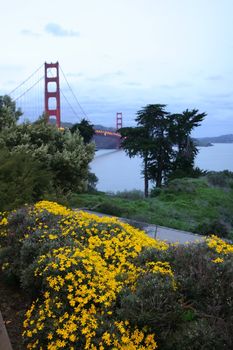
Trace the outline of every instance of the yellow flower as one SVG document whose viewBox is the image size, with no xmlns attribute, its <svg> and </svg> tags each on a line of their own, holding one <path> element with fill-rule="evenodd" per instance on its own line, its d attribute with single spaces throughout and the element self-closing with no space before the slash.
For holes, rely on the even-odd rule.
<svg viewBox="0 0 233 350">
<path fill-rule="evenodd" d="M 8 220 L 5 218 L 4 218 L 0 221 L 0 225 L 4 226 L 8 224 Z"/>
<path fill-rule="evenodd" d="M 211 237 L 206 239 L 206 242 L 209 248 L 213 249 L 216 252 L 220 254 L 224 254 L 225 255 L 229 254 L 233 254 L 233 244 L 227 243 L 218 237 L 213 235 Z"/>
<path fill-rule="evenodd" d="M 219 258 L 217 258 L 213 260 L 210 260 L 214 263 L 221 263 L 225 261 L 223 259 L 218 257 Z"/>
<path fill-rule="evenodd" d="M 153 247 L 159 250 L 168 250 L 168 244 L 150 238 L 142 231 L 125 224 L 114 218 L 102 217 L 87 213 L 73 211 L 53 202 L 41 201 L 35 205 L 32 215 L 36 215 L 36 225 L 41 232 L 40 241 L 48 239 L 52 240 L 62 237 L 64 242 L 68 242 L 66 246 L 62 244 L 59 248 L 53 249 L 48 253 L 40 256 L 37 260 L 37 265 L 35 269 L 35 277 L 39 276 L 43 279 L 45 292 L 41 299 L 36 301 L 26 314 L 24 325 L 25 329 L 24 336 L 30 349 L 34 346 L 39 350 L 46 341 L 43 337 L 47 339 L 46 348 L 53 350 L 61 348 L 72 349 L 74 344 L 78 346 L 78 336 L 82 335 L 83 349 L 98 350 L 108 347 L 127 350 L 154 350 L 157 346 L 154 340 L 154 335 L 149 336 L 147 331 L 141 331 L 136 328 L 131 329 L 128 321 L 117 322 L 111 326 L 115 328 L 116 334 L 109 330 L 104 333 L 98 347 L 95 338 L 101 324 L 100 316 L 107 317 L 113 313 L 111 308 L 115 301 L 119 292 L 126 286 L 133 287 L 141 273 L 151 272 L 166 275 L 173 277 L 170 265 L 165 262 L 149 263 L 144 270 L 136 266 L 134 262 L 144 247 Z M 42 218 L 44 211 L 57 216 L 56 234 L 49 233 L 54 228 L 47 222 L 38 218 Z M 45 334 L 45 329 L 49 329 L 50 333 Z M 119 280 L 119 276 L 125 277 Z M 35 319 L 35 323 L 30 322 Z"/>
</svg>

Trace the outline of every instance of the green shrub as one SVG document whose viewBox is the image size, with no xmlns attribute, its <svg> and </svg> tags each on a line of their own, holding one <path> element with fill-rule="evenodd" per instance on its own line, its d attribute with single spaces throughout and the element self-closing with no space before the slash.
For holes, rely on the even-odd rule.
<svg viewBox="0 0 233 350">
<path fill-rule="evenodd" d="M 111 350 L 114 346 L 118 349 L 126 349 L 124 341 L 130 344 L 129 349 L 156 349 L 153 336 L 158 344 L 158 349 L 169 350 L 197 350 L 201 349 L 226 350 L 233 349 L 233 284 L 231 283 L 233 274 L 233 246 L 216 237 L 207 238 L 203 243 L 183 245 L 170 245 L 151 239 L 136 229 L 115 219 L 104 217 L 100 218 L 88 213 L 75 212 L 53 203 L 44 201 L 33 207 L 25 207 L 9 214 L 6 219 L 6 212 L 0 215 L 0 261 L 1 275 L 14 278 L 34 300 L 31 307 L 28 311 L 24 323 L 24 337 L 28 348 L 45 348 L 62 344 L 63 348 L 71 348 L 74 344 L 80 349 L 91 348 L 91 344 Z M 136 343 L 140 337 L 142 348 Z M 149 338 L 152 345 L 148 345 Z"/>
<path fill-rule="evenodd" d="M 35 201 L 42 199 L 45 193 L 51 192 L 52 188 L 51 187 L 52 173 L 44 168 L 40 162 L 33 159 L 31 154 L 17 152 L 12 154 L 5 150 L 0 151 L 0 210 L 9 210 L 23 205 L 26 203 L 32 203 Z"/>
<path fill-rule="evenodd" d="M 226 188 L 233 188 L 233 172 L 226 170 L 218 172 L 213 171 L 207 173 L 206 177 L 208 181 L 212 186 Z"/>
<path fill-rule="evenodd" d="M 144 266 L 150 262 L 168 262 L 172 268 L 177 289 L 167 288 L 163 280 L 164 289 L 160 287 L 158 280 L 153 286 L 153 280 L 140 280 L 134 291 L 126 290 L 121 300 L 119 314 L 123 315 L 125 319 L 136 320 L 143 326 L 150 324 L 152 332 L 157 332 L 159 339 L 159 348 L 166 350 L 197 350 L 201 348 L 206 349 L 231 349 L 233 344 L 233 284 L 228 282 L 232 280 L 233 272 L 233 253 L 224 253 L 221 259 L 211 246 L 217 246 L 220 253 L 223 245 L 220 241 L 215 245 L 210 241 L 210 248 L 206 243 L 192 244 L 185 246 L 171 246 L 167 251 L 160 251 L 154 248 L 146 249 L 137 258 L 138 266 Z"/>
<path fill-rule="evenodd" d="M 137 190 L 136 189 L 134 190 L 128 191 L 124 190 L 126 191 L 123 191 L 119 192 L 121 191 L 116 192 L 115 196 L 121 198 L 133 200 L 143 199 L 144 198 L 144 194 L 143 191 Z"/>
<path fill-rule="evenodd" d="M 164 191 L 171 194 L 176 193 L 174 194 L 181 193 L 187 193 L 189 194 L 194 193 L 200 188 L 204 188 L 208 187 L 207 183 L 203 180 L 204 181 L 193 179 L 186 178 L 182 178 L 180 179 L 175 179 L 169 182 L 168 187 L 164 189 Z"/>
<path fill-rule="evenodd" d="M 141 328 L 147 326 L 160 337 L 168 334 L 176 329 L 176 325 L 179 324 L 182 313 L 182 309 L 179 303 L 179 294 L 173 284 L 172 280 L 169 276 L 149 273 L 147 273 L 139 278 L 135 287 L 134 290 L 130 289 L 125 289 L 119 296 L 119 309 L 117 312 L 120 319 L 129 320 L 132 325 L 137 325 Z"/>
<path fill-rule="evenodd" d="M 192 168 L 194 167 L 188 167 L 190 168 L 179 169 L 179 168 L 174 171 L 169 175 L 168 179 L 169 183 L 170 181 L 175 179 L 190 178 L 199 178 L 205 175 L 206 173 L 206 171 L 198 167 Z"/>
<path fill-rule="evenodd" d="M 231 225 L 230 225 L 225 222 L 221 220 L 214 220 L 210 222 L 205 222 L 197 226 L 195 231 L 198 232 L 203 235 L 208 236 L 215 234 L 216 235 L 220 237 L 226 238 L 229 237 L 230 232 L 231 228 Z"/>
<path fill-rule="evenodd" d="M 3 270 L 2 277 L 14 284 L 19 284 L 22 278 L 22 274 L 24 274 L 24 283 L 28 288 L 28 290 L 34 290 L 34 285 L 26 282 L 27 274 L 25 272 L 36 259 L 40 255 L 55 247 L 54 245 L 54 241 L 46 240 L 42 246 L 41 241 L 44 236 L 43 227 L 45 225 L 50 229 L 46 230 L 48 234 L 53 234 L 57 231 L 58 225 L 58 218 L 45 211 L 37 214 L 30 213 L 30 207 L 26 206 L 10 213 L 7 218 L 8 222 L 8 231 L 10 234 L 0 236 L 0 264 L 8 263 L 8 268 Z M 61 245 L 66 243 L 64 239 L 55 244 L 57 248 Z M 37 225 L 38 220 L 42 223 L 38 229 Z"/>
<path fill-rule="evenodd" d="M 157 187 L 153 187 L 150 192 L 150 197 L 156 197 L 160 195 L 162 191 L 162 189 Z"/>
<path fill-rule="evenodd" d="M 84 212 L 75 212 L 51 202 L 43 201 L 32 207 L 27 207 L 8 215 L 8 219 L 0 220 L 0 251 L 7 249 L 9 244 L 13 247 L 14 257 L 6 254 L 4 262 L 0 257 L 0 268 L 5 275 L 11 268 L 11 264 L 15 264 L 17 280 L 20 285 L 31 297 L 33 301 L 25 316 L 23 334 L 27 348 L 59 348 L 60 344 L 70 350 L 74 345 L 81 349 L 96 348 L 92 346 L 104 344 L 103 348 L 109 348 L 109 341 L 119 349 L 124 349 L 126 343 L 133 348 L 137 345 L 142 345 L 141 349 L 146 350 L 147 346 L 152 350 L 156 348 L 154 335 L 118 319 L 115 314 L 114 308 L 116 297 L 123 283 L 132 284 L 137 277 L 132 274 L 135 268 L 133 262 L 142 247 L 146 245 L 154 245 L 166 250 L 167 244 L 157 242 L 147 237 L 144 233 L 133 228 L 112 218 L 100 218 Z M 126 276 L 125 280 L 119 281 L 118 274 Z M 140 333 L 144 336 L 138 341 L 136 337 Z M 122 329 L 126 336 L 122 339 Z"/>
<path fill-rule="evenodd" d="M 108 214 L 109 215 L 118 216 L 118 217 L 122 215 L 123 214 L 123 210 L 121 206 L 114 202 L 111 202 L 110 200 L 106 200 L 104 201 L 98 205 L 98 211 L 102 213 Z"/>
</svg>

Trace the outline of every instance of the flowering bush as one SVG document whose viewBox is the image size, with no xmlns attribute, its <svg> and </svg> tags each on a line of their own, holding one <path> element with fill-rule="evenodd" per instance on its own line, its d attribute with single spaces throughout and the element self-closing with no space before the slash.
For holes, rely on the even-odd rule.
<svg viewBox="0 0 233 350">
<path fill-rule="evenodd" d="M 163 250 L 168 248 L 167 244 L 150 239 L 142 232 L 111 218 L 102 218 L 86 213 L 72 211 L 55 203 L 43 201 L 36 204 L 33 208 L 29 207 L 9 214 L 7 219 L 3 220 L 4 228 L 1 234 L 1 254 L 2 273 L 21 282 L 22 287 L 27 289 L 35 299 L 27 313 L 24 323 L 25 330 L 23 335 L 28 349 L 35 348 L 57 349 L 62 348 L 104 349 L 110 348 L 123 349 L 133 349 L 139 347 L 143 349 L 156 349 L 156 343 L 153 335 L 149 331 L 130 326 L 129 322 L 119 320 L 115 314 L 117 296 L 122 288 L 127 285 L 133 288 L 137 278 L 143 271 L 133 263 L 143 247 L 150 246 Z M 11 254 L 6 254 L 10 243 L 11 249 Z"/>
<path fill-rule="evenodd" d="M 169 263 L 174 275 L 176 289 L 174 290 L 169 286 L 170 280 L 160 282 L 161 276 L 158 276 L 159 280 L 153 283 L 153 278 L 138 280 L 134 292 L 122 289 L 121 304 L 118 312 L 122 319 L 128 319 L 133 325 L 135 321 L 141 328 L 149 323 L 152 332 L 156 332 L 158 345 L 164 350 L 170 350 L 177 349 L 181 350 L 218 349 L 233 349 L 233 249 L 233 245 L 226 242 L 215 236 L 206 239 L 205 243 L 182 245 L 172 245 L 165 251 L 158 250 L 153 248 L 143 250 L 135 260 L 135 264 L 142 268 L 149 263 Z"/>
<path fill-rule="evenodd" d="M 208 238 L 204 244 L 185 247 L 169 246 L 165 243 L 150 238 L 141 231 L 121 222 L 114 218 L 100 217 L 84 212 L 76 212 L 52 202 L 42 201 L 31 207 L 26 207 L 14 212 L 0 214 L 0 263 L 2 276 L 14 281 L 30 294 L 33 300 L 25 316 L 23 337 L 27 349 L 123 349 L 128 350 L 145 349 L 154 350 L 160 345 L 162 349 L 196 349 L 201 330 L 199 324 L 206 325 L 206 320 L 203 316 L 205 305 L 210 309 L 217 302 L 218 317 L 224 321 L 224 327 L 229 331 L 228 323 L 230 319 L 232 305 L 231 286 L 225 294 L 220 288 L 225 274 L 229 280 L 232 269 L 233 246 L 215 237 Z M 206 289 L 202 282 L 202 273 L 211 285 Z M 210 321 L 206 339 L 210 339 L 213 329 Z M 227 298 L 225 307 L 219 308 L 223 298 Z M 191 339 L 192 347 L 187 347 L 187 339 Z M 202 308 L 197 307 L 196 302 L 203 303 Z M 210 299 L 206 295 L 206 290 L 210 290 Z M 227 339 L 224 344 L 229 345 L 231 340 Z M 214 275 L 218 277 L 218 282 L 214 280 Z M 195 283 L 198 289 L 195 293 Z M 212 297 L 213 305 L 209 302 Z"/>
</svg>

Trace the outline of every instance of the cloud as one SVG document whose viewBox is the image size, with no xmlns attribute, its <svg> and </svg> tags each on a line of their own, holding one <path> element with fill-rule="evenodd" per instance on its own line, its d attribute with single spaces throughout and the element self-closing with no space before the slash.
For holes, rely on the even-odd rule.
<svg viewBox="0 0 233 350">
<path fill-rule="evenodd" d="M 118 70 L 119 71 L 105 73 L 100 75 L 89 78 L 88 79 L 89 81 L 100 82 L 105 82 L 112 81 L 113 78 L 123 77 L 126 74 L 122 71 Z"/>
<path fill-rule="evenodd" d="M 212 76 L 208 76 L 206 79 L 206 80 L 215 81 L 223 80 L 225 78 L 223 76 L 219 75 L 210 75 Z"/>
<path fill-rule="evenodd" d="M 67 73 L 66 76 L 70 78 L 79 78 L 84 77 L 84 74 L 82 73 Z"/>
<path fill-rule="evenodd" d="M 63 28 L 58 24 L 54 23 L 48 23 L 45 27 L 44 29 L 46 33 L 50 34 L 54 36 L 61 37 L 77 37 L 81 34 L 79 32 L 71 30 L 67 30 Z"/>
<path fill-rule="evenodd" d="M 159 88 L 163 89 L 167 89 L 171 90 L 178 89 L 188 88 L 192 86 L 193 85 L 189 82 L 176 82 L 178 83 L 170 84 L 161 84 L 160 83 Z"/>
<path fill-rule="evenodd" d="M 233 105 L 232 99 L 233 93 L 229 93 L 231 92 L 227 93 L 221 93 L 217 94 L 207 95 L 201 97 L 200 100 L 203 104 L 203 101 L 205 104 L 215 108 L 219 106 L 219 108 L 223 108 L 224 109 L 228 108 L 232 108 L 232 103 Z"/>
<path fill-rule="evenodd" d="M 129 82 L 125 82 L 124 85 L 132 87 L 138 87 L 142 86 L 142 84 L 138 82 L 132 81 L 127 81 Z"/>
<path fill-rule="evenodd" d="M 22 34 L 26 36 L 31 36 L 36 37 L 40 36 L 40 34 L 32 31 L 30 30 L 25 29 L 21 31 L 21 35 Z"/>
</svg>

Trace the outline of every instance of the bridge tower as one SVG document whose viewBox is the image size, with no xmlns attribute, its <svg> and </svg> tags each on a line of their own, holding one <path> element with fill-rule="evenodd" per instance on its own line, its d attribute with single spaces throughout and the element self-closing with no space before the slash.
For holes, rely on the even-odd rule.
<svg viewBox="0 0 233 350">
<path fill-rule="evenodd" d="M 50 117 L 55 117 L 56 119 L 56 124 L 59 129 L 61 125 L 60 99 L 60 95 L 59 76 L 59 64 L 58 62 L 54 63 L 46 63 L 46 61 L 44 65 L 45 71 L 45 94 L 44 96 L 45 112 L 48 122 Z M 47 70 L 51 69 L 55 69 L 55 74 L 53 75 Z M 52 107 L 51 109 L 51 105 L 52 103 Z"/>
<path fill-rule="evenodd" d="M 120 129 L 120 127 L 121 129 L 123 124 L 122 121 L 122 112 L 117 112 L 116 115 L 116 130 Z"/>
</svg>

